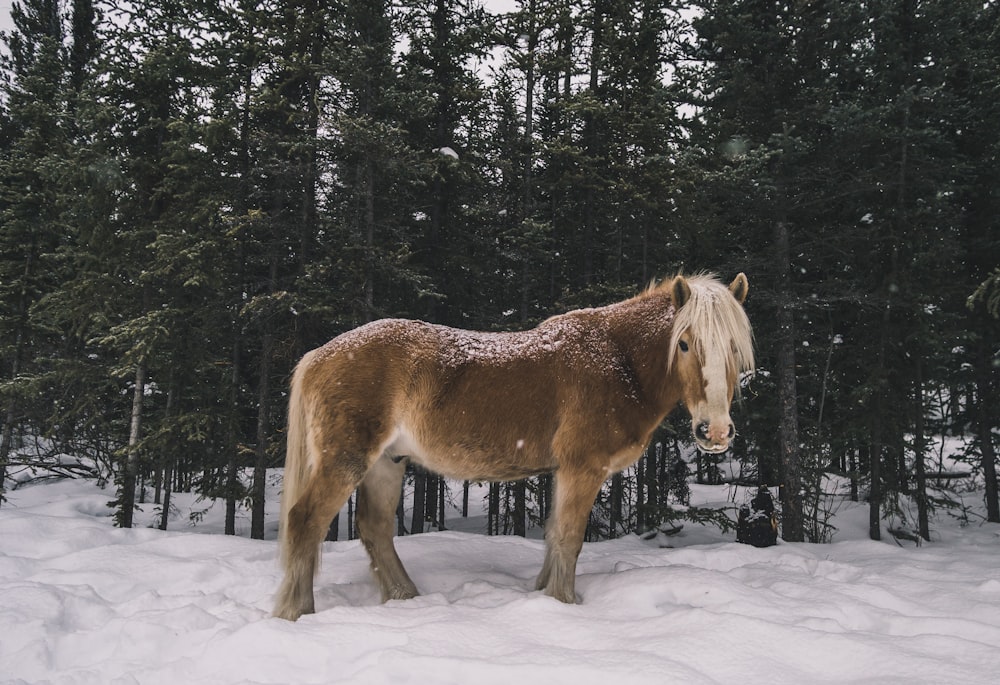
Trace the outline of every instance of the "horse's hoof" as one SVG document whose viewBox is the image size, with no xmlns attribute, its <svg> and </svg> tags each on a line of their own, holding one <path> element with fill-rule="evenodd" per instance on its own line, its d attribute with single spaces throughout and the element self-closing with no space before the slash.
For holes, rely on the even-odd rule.
<svg viewBox="0 0 1000 685">
<path fill-rule="evenodd" d="M 398 586 L 392 586 L 383 601 L 396 600 L 406 600 L 415 598 L 420 595 L 414 587 Z"/>
<path fill-rule="evenodd" d="M 301 608 L 296 605 L 286 604 L 282 606 L 276 606 L 272 614 L 273 617 L 282 619 L 294 622 L 303 615 L 314 613 L 314 607 Z"/>
<path fill-rule="evenodd" d="M 272 615 L 273 617 L 295 622 L 302 614 L 302 612 L 295 610 L 281 609 L 283 610 L 275 609 Z"/>
<path fill-rule="evenodd" d="M 546 594 L 547 594 L 557 600 L 566 604 L 577 604 L 581 602 L 574 591 L 570 590 L 557 591 L 550 588 L 546 590 Z"/>
</svg>

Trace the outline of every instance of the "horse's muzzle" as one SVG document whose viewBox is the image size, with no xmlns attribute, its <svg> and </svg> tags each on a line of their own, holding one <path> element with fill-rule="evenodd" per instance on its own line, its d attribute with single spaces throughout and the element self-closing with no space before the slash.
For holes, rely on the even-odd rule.
<svg viewBox="0 0 1000 685">
<path fill-rule="evenodd" d="M 730 419 L 722 422 L 711 423 L 707 421 L 700 422 L 693 426 L 693 432 L 698 449 L 703 452 L 715 454 L 724 452 L 728 449 L 731 440 L 735 435 L 735 428 Z"/>
</svg>

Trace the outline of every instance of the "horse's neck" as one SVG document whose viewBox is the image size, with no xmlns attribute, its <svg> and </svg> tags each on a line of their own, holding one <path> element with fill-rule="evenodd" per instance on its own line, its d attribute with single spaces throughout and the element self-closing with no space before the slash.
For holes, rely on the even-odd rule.
<svg viewBox="0 0 1000 685">
<path fill-rule="evenodd" d="M 608 311 L 609 333 L 633 370 L 641 391 L 653 412 L 660 413 L 669 412 L 677 402 L 679 397 L 668 377 L 667 363 L 672 325 L 675 311 L 669 296 L 664 293 L 650 293 L 613 306 Z"/>
</svg>

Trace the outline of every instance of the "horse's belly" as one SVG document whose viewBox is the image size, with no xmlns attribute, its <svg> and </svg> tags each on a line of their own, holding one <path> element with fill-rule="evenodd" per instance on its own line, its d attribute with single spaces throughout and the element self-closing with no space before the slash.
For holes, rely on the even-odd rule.
<svg viewBox="0 0 1000 685">
<path fill-rule="evenodd" d="M 420 440 L 410 428 L 402 425 L 384 451 L 386 455 L 394 457 L 409 457 L 411 461 L 433 472 L 451 478 L 462 480 L 498 481 L 515 480 L 553 471 L 556 465 L 547 446 L 532 444 L 528 439 L 520 438 L 507 439 L 482 435 L 455 435 L 450 438 L 431 437 Z"/>
<path fill-rule="evenodd" d="M 425 459 L 415 458 L 416 463 L 428 470 L 454 480 L 487 481 L 491 482 L 514 481 L 555 471 L 555 465 L 536 462 L 519 462 L 515 460 L 503 458 L 497 459 L 490 455 L 486 455 L 455 451 L 447 458 L 430 457 Z"/>
<path fill-rule="evenodd" d="M 406 426 L 401 426 L 395 432 L 392 439 L 383 451 L 383 454 L 392 457 L 409 457 L 419 463 L 422 459 L 426 451 L 413 434 Z"/>
</svg>

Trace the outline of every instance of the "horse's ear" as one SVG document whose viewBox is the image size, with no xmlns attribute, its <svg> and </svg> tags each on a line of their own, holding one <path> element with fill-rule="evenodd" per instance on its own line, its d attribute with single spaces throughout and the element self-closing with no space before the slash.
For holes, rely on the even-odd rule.
<svg viewBox="0 0 1000 685">
<path fill-rule="evenodd" d="M 689 285 L 684 277 L 678 275 L 673 281 L 671 288 L 672 297 L 674 305 L 678 309 L 684 305 L 691 297 L 691 290 Z"/>
<path fill-rule="evenodd" d="M 734 297 L 740 304 L 744 303 L 748 294 L 748 280 L 744 273 L 740 272 L 729 286 L 730 291 Z"/>
</svg>

